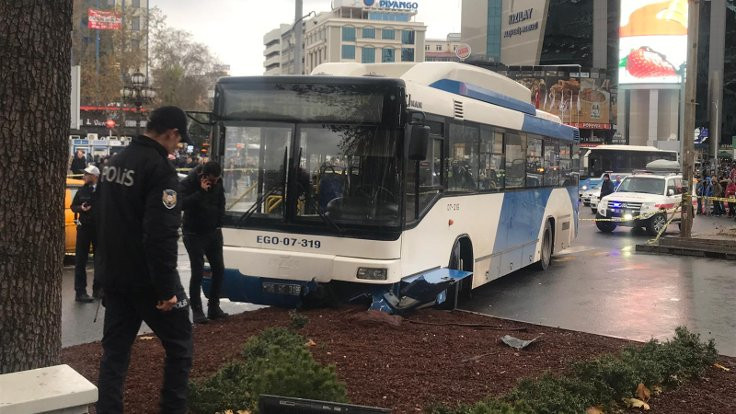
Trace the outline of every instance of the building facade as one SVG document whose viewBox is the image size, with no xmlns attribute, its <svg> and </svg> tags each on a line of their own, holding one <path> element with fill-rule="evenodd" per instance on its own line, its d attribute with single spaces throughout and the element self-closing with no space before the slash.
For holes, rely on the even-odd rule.
<svg viewBox="0 0 736 414">
<path fill-rule="evenodd" d="M 414 21 L 417 10 L 418 3 L 369 1 L 365 0 L 334 0 L 332 11 L 320 13 L 303 23 L 304 36 L 303 55 L 303 74 L 309 74 L 320 64 L 328 62 L 347 62 L 376 63 L 399 62 L 423 62 L 425 58 L 425 41 L 426 25 Z M 277 73 L 274 62 L 276 43 L 274 39 L 277 30 L 281 32 L 280 52 L 281 62 L 278 74 L 294 74 L 294 45 L 293 34 L 288 24 L 265 35 L 263 44 L 266 48 L 264 66 L 268 75 Z M 282 32 L 284 26 L 288 29 Z"/>
<path fill-rule="evenodd" d="M 441 62 L 459 62 L 460 60 L 456 53 L 458 48 L 465 46 L 460 33 L 449 33 L 446 39 L 425 39 L 425 61 L 430 62 L 434 61 Z"/>
<path fill-rule="evenodd" d="M 655 145 L 669 149 L 677 149 L 682 135 L 682 79 L 678 74 L 666 79 L 633 79 L 626 65 L 620 67 L 632 51 L 642 48 L 630 42 L 642 39 L 642 45 L 661 48 L 658 52 L 672 61 L 672 71 L 678 72 L 687 48 L 677 46 L 683 42 L 687 28 L 687 1 L 677 0 L 666 2 L 654 0 L 462 0 L 462 40 L 472 47 L 471 61 L 524 67 L 517 73 L 528 82 L 562 91 L 554 101 L 559 105 L 559 97 L 567 95 L 570 103 L 559 107 L 568 115 L 584 101 L 575 94 L 585 88 L 584 83 L 591 84 L 594 73 L 600 77 L 592 91 L 581 96 L 588 97 L 601 91 L 602 84 L 608 86 L 604 92 L 610 96 L 610 122 L 584 122 L 581 129 L 581 139 L 590 143 L 628 143 L 634 145 Z M 698 87 L 696 125 L 702 127 L 718 125 L 718 138 L 712 146 L 731 142 L 736 133 L 736 61 L 736 42 L 722 42 L 736 35 L 736 2 L 732 0 L 700 1 L 700 46 L 698 64 Z M 656 7 L 664 7 L 669 21 L 668 26 L 657 28 L 657 18 L 643 16 Z M 658 45 L 644 44 L 654 37 L 674 34 L 680 35 Z M 541 95 L 542 105 L 545 97 L 555 99 L 553 92 Z M 551 72 L 555 85 L 549 85 L 547 72 Z M 644 35 L 631 32 L 636 25 Z M 600 127 L 610 124 L 610 130 Z M 559 78 L 564 73 L 568 78 Z"/>
<path fill-rule="evenodd" d="M 289 36 L 291 25 L 283 24 L 278 28 L 272 30 L 263 36 L 264 52 L 264 75 L 278 75 L 282 74 L 282 38 Z"/>
</svg>

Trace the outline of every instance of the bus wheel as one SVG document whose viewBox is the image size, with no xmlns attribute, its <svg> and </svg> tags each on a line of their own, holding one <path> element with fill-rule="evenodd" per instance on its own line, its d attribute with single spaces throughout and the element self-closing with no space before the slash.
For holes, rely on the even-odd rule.
<svg viewBox="0 0 736 414">
<path fill-rule="evenodd" d="M 616 223 L 615 222 L 607 221 L 596 221 L 596 225 L 598 229 L 602 232 L 607 233 L 613 232 L 614 231 L 616 227 Z M 597 213 L 596 218 L 596 219 L 600 219 L 605 218 Z"/>
<path fill-rule="evenodd" d="M 470 276 L 449 287 L 446 292 L 446 301 L 436 306 L 440 309 L 451 310 L 456 309 L 461 298 L 465 298 L 470 296 L 470 291 L 472 287 L 472 276 Z M 467 258 L 462 249 L 461 242 L 459 241 L 455 243 L 451 252 L 448 268 L 458 270 L 467 270 L 468 263 L 466 263 Z M 470 260 L 470 264 L 472 267 L 472 257 Z"/>
<path fill-rule="evenodd" d="M 549 221 L 547 221 L 544 228 L 543 237 L 541 248 L 540 259 L 535 265 L 538 270 L 547 270 L 551 262 L 552 258 L 552 252 L 553 240 L 551 227 Z"/>
</svg>

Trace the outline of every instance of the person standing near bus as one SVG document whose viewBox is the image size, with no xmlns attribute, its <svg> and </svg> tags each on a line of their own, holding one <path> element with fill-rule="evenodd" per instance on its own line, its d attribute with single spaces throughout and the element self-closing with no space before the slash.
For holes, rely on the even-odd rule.
<svg viewBox="0 0 736 414">
<path fill-rule="evenodd" d="M 144 134 L 133 139 L 130 145 L 111 160 L 102 173 L 97 197 L 98 221 L 98 262 L 104 293 L 105 316 L 99 377 L 99 399 L 97 405 L 97 414 L 123 413 L 123 386 L 130 358 L 131 348 L 143 320 L 160 339 L 166 353 L 163 386 L 160 403 L 160 412 L 176 414 L 187 412 L 188 379 L 192 363 L 192 325 L 189 318 L 188 300 L 177 271 L 178 231 L 181 221 L 181 211 L 178 197 L 179 185 L 177 174 L 167 157 L 176 150 L 180 142 L 188 142 L 186 114 L 179 107 L 167 106 L 152 111 Z"/>
<path fill-rule="evenodd" d="M 610 175 L 606 173 L 603 177 L 603 181 L 601 185 L 600 195 L 600 199 L 602 199 L 606 196 L 613 193 L 615 190 L 614 184 L 612 183 L 610 179 Z"/>
<path fill-rule="evenodd" d="M 184 243 L 190 258 L 191 272 L 189 291 L 194 323 L 207 323 L 208 319 L 213 320 L 225 318 L 229 315 L 222 311 L 219 305 L 219 296 L 224 276 L 223 237 L 221 229 L 225 212 L 225 193 L 221 178 L 222 172 L 221 166 L 216 162 L 210 161 L 193 169 L 181 184 L 182 192 L 182 207 L 184 212 L 183 231 Z M 204 314 L 201 299 L 201 284 L 203 275 L 205 255 L 210 265 L 212 273 L 212 283 L 209 295 L 207 318 Z"/>
</svg>

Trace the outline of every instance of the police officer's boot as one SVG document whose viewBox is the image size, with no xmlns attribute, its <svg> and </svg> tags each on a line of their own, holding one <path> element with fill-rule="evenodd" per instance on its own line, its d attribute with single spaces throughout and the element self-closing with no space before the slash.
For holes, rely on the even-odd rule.
<svg viewBox="0 0 736 414">
<path fill-rule="evenodd" d="M 230 315 L 221 310 L 219 306 L 219 300 L 210 300 L 208 303 L 208 308 L 207 317 L 212 320 L 222 319 Z"/>
<path fill-rule="evenodd" d="M 208 321 L 207 317 L 204 314 L 203 309 L 201 304 L 192 304 L 193 322 L 196 324 L 206 324 Z"/>
</svg>

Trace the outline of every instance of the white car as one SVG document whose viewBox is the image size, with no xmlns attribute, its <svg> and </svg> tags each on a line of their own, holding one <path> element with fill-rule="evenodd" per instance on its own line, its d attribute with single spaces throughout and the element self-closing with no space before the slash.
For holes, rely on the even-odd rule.
<svg viewBox="0 0 736 414">
<path fill-rule="evenodd" d="M 580 187 L 579 193 L 579 197 L 585 206 L 589 206 L 591 198 L 595 195 L 600 194 L 600 184 L 602 180 L 598 179 L 590 179 L 586 184 Z"/>
<path fill-rule="evenodd" d="M 597 207 L 599 203 L 600 199 L 600 184 L 594 193 L 590 195 L 589 203 L 592 213 L 595 214 L 597 213 Z M 610 173 L 610 178 L 614 183 L 614 192 L 618 187 L 622 181 L 625 177 L 630 176 L 630 174 L 624 173 Z M 617 186 L 617 181 L 620 181 Z"/>
<path fill-rule="evenodd" d="M 669 175 L 637 174 L 625 178 L 615 192 L 603 198 L 599 203 L 596 218 L 611 219 L 616 221 L 596 221 L 597 228 L 604 233 L 612 232 L 617 226 L 640 227 L 645 227 L 649 234 L 657 235 L 667 223 L 668 218 L 682 201 L 682 177 L 678 175 Z M 679 223 L 679 214 L 673 221 Z"/>
</svg>

